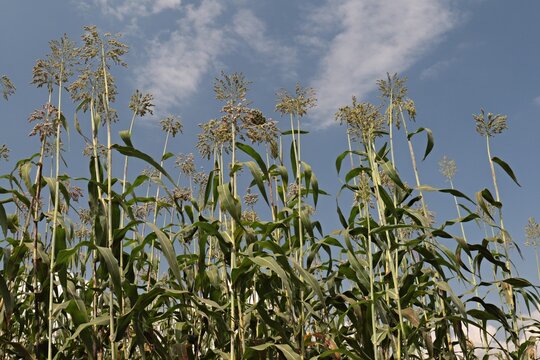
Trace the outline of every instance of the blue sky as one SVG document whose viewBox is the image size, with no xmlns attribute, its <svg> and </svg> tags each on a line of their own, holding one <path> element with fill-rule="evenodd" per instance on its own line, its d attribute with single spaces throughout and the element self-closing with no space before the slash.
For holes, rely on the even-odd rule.
<svg viewBox="0 0 540 360">
<path fill-rule="evenodd" d="M 122 33 L 131 50 L 126 58 L 129 68 L 115 70 L 120 92 L 116 105 L 121 119 L 115 130 L 129 127 L 128 99 L 135 89 L 153 93 L 156 99 L 155 117 L 137 121 L 134 133 L 135 144 L 159 157 L 163 140 L 157 120 L 168 114 L 178 114 L 184 121 L 184 135 L 173 140 L 171 152 L 193 152 L 199 124 L 219 115 L 219 104 L 213 99 L 212 80 L 222 72 L 242 71 L 252 83 L 251 99 L 267 116 L 280 119 L 274 111 L 276 91 L 282 88 L 292 89 L 297 81 L 316 89 L 320 104 L 307 116 L 304 126 L 312 131 L 303 144 L 304 157 L 312 166 L 325 190 L 336 195 L 339 186 L 334 167 L 334 158 L 346 148 L 344 129 L 334 124 L 333 115 L 338 107 L 348 104 L 353 94 L 362 100 L 377 102 L 376 81 L 395 71 L 408 78 L 409 95 L 416 102 L 418 115 L 415 127 L 431 127 L 435 136 L 435 149 L 428 159 L 419 165 L 422 183 L 440 187 L 446 186 L 438 171 L 438 161 L 445 154 L 457 161 L 456 186 L 471 196 L 484 187 L 491 187 L 484 141 L 475 131 L 472 114 L 481 110 L 508 115 L 509 130 L 493 140 L 494 155 L 510 163 L 522 185 L 520 189 L 500 171 L 499 176 L 506 224 L 518 245 L 524 242 L 523 228 L 531 215 L 540 220 L 540 175 L 538 155 L 540 151 L 540 43 L 540 2 L 406 0 L 384 1 L 373 0 L 225 1 L 212 0 L 194 1 L 168 0 L 114 1 L 108 0 L 72 1 L 4 1 L 0 15 L 0 74 L 8 75 L 17 86 L 17 93 L 7 101 L 0 101 L 1 141 L 11 148 L 11 163 L 0 162 L 1 173 L 10 171 L 16 160 L 37 151 L 37 142 L 27 137 L 31 127 L 26 120 L 31 112 L 46 101 L 46 93 L 30 86 L 32 65 L 48 52 L 48 41 L 60 38 L 64 32 L 78 40 L 84 25 L 96 24 L 101 31 Z M 433 198 L 432 207 L 440 220 L 455 216 L 451 198 Z M 413 183 L 406 144 L 401 140 L 397 157 L 398 169 L 409 183 Z M 526 262 L 516 259 L 521 274 L 534 279 L 536 271 L 530 250 L 524 246 Z M 321 215 L 326 218 L 335 217 L 334 196 L 322 202 Z M 80 144 L 73 133 L 69 151 L 80 155 Z M 417 153 L 423 153 L 424 139 L 415 143 Z M 85 172 L 85 165 L 71 164 L 71 169 Z M 335 220 L 327 220 L 327 232 L 337 225 Z"/>
</svg>

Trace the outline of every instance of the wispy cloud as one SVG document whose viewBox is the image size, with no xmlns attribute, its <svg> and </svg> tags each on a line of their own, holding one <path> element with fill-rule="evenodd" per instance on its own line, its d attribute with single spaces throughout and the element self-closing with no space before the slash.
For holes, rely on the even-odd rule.
<svg viewBox="0 0 540 360">
<path fill-rule="evenodd" d="M 538 106 L 540 106 L 540 96 L 538 96 L 533 99 L 533 103 L 537 105 Z"/>
<path fill-rule="evenodd" d="M 186 6 L 185 16 L 179 21 L 179 28 L 172 32 L 166 40 L 155 39 L 151 42 L 148 50 L 149 58 L 147 62 L 139 66 L 135 70 L 137 86 L 153 94 L 156 100 L 156 107 L 158 111 L 167 112 L 171 107 L 178 106 L 190 96 L 197 92 L 201 79 L 213 65 L 226 46 L 226 36 L 215 20 L 223 13 L 224 9 L 221 0 L 203 0 L 199 6 Z"/>
<path fill-rule="evenodd" d="M 136 0 L 138 1 L 130 0 L 92 0 L 99 8 L 104 15 L 109 16 L 113 16 L 119 20 L 123 20 L 127 18 L 141 17 L 145 16 L 154 15 L 165 10 L 179 9 L 181 5 L 181 0 Z"/>
<path fill-rule="evenodd" d="M 318 90 L 319 106 L 314 114 L 316 126 L 323 127 L 333 124 L 333 113 L 353 95 L 362 98 L 376 87 L 375 81 L 385 76 L 386 72 L 402 72 L 412 65 L 416 60 L 446 32 L 456 25 L 456 15 L 445 0 L 398 0 L 390 2 L 375 0 L 343 0 L 338 3 L 328 0 L 324 7 L 315 12 L 318 16 L 312 21 L 311 28 L 318 28 L 318 21 L 322 17 L 326 28 L 330 25 L 338 32 L 329 40 L 327 50 L 320 60 L 318 71 L 311 85 Z"/>
<path fill-rule="evenodd" d="M 435 63 L 430 66 L 422 71 L 420 74 L 420 78 L 421 80 L 425 80 L 436 79 L 440 74 L 440 73 L 444 71 L 456 62 L 458 60 L 455 58 L 449 58 L 451 59 L 442 60 Z"/>
<path fill-rule="evenodd" d="M 246 9 L 240 9 L 234 17 L 233 26 L 233 30 L 239 38 L 254 50 L 258 55 L 262 55 L 264 61 L 270 61 L 288 68 L 292 66 L 296 61 L 296 49 L 283 44 L 268 36 L 266 25 L 253 11 Z"/>
</svg>

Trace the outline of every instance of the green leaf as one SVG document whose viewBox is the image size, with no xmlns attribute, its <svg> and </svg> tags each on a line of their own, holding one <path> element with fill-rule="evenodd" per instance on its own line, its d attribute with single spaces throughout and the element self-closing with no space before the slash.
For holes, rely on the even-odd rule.
<svg viewBox="0 0 540 360">
<path fill-rule="evenodd" d="M 502 207 L 502 203 L 496 200 L 488 189 L 483 189 L 481 192 L 481 194 L 482 198 L 489 202 L 491 205 L 499 209 Z"/>
<path fill-rule="evenodd" d="M 208 179 L 206 184 L 205 187 L 204 197 L 203 208 L 208 204 L 209 199 L 212 192 L 213 184 L 214 171 L 210 171 L 208 175 Z"/>
<path fill-rule="evenodd" d="M 302 267 L 297 263 L 293 261 L 293 264 L 296 269 L 302 277 L 303 280 L 306 281 L 309 286 L 319 298 L 319 300 L 324 308 L 325 304 L 325 297 L 317 279 L 310 273 Z"/>
<path fill-rule="evenodd" d="M 115 144 L 110 147 L 115 149 L 123 155 L 138 158 L 148 163 L 154 167 L 158 170 L 164 175 L 165 175 L 170 182 L 174 184 L 175 183 L 174 179 L 170 176 L 164 168 L 148 155 L 134 148 L 126 146 L 122 146 Z"/>
<path fill-rule="evenodd" d="M 266 180 L 268 177 L 268 170 L 265 163 L 262 158 L 253 148 L 248 145 L 241 143 L 237 143 L 236 146 L 242 151 L 254 159 L 256 163 L 257 163 L 265 178 Z"/>
<path fill-rule="evenodd" d="M 7 236 L 8 224 L 7 216 L 3 204 L 0 203 L 0 226 L 2 229 L 2 231 L 5 238 Z"/>
<path fill-rule="evenodd" d="M 287 273 L 279 264 L 274 258 L 267 256 L 265 257 L 257 256 L 249 259 L 260 267 L 264 267 L 268 268 L 272 271 L 278 275 L 278 276 L 283 282 L 289 291 L 290 294 L 291 290 L 289 281 L 289 277 Z"/>
<path fill-rule="evenodd" d="M 4 308 L 8 319 L 11 315 L 13 311 L 13 299 L 6 282 L 1 273 L 0 276 L 0 295 L 2 296 Z"/>
<path fill-rule="evenodd" d="M 279 349 L 284 356 L 285 356 L 287 360 L 299 360 L 301 359 L 300 355 L 293 350 L 288 344 L 275 344 L 275 347 Z"/>
<path fill-rule="evenodd" d="M 241 215 L 241 206 L 238 200 L 233 198 L 230 189 L 229 184 L 223 184 L 218 186 L 218 190 L 221 209 L 227 211 L 237 223 L 240 223 Z"/>
<path fill-rule="evenodd" d="M 429 128 L 420 128 L 415 131 L 415 132 L 408 134 L 408 140 L 409 140 L 415 135 L 424 131 L 426 132 L 427 138 L 426 150 L 425 151 L 424 156 L 422 160 L 425 160 L 434 147 L 434 140 L 432 132 Z"/>
<path fill-rule="evenodd" d="M 509 165 L 501 159 L 497 157 L 493 157 L 492 160 L 494 162 L 498 164 L 511 178 L 520 188 L 521 186 L 517 180 L 517 179 L 513 171 Z"/>
<path fill-rule="evenodd" d="M 173 245 L 168 236 L 156 226 L 148 221 L 147 225 L 150 226 L 157 236 L 160 243 L 162 251 L 169 264 L 169 266 L 173 274 L 179 283 L 183 282 L 182 281 L 181 275 Z"/>
<path fill-rule="evenodd" d="M 77 112 L 79 108 L 78 108 L 76 112 L 74 114 L 74 126 L 77 132 L 84 138 L 86 142 L 90 143 L 92 141 L 86 137 L 82 132 L 78 118 Z"/>
<path fill-rule="evenodd" d="M 254 179 L 254 181 L 263 197 L 266 203 L 269 205 L 269 203 L 264 185 L 264 179 L 266 178 L 257 167 L 256 163 L 252 161 L 249 161 L 244 163 L 247 166 L 251 173 Z"/>
<path fill-rule="evenodd" d="M 272 343 L 266 343 L 264 344 L 263 344 L 255 346 L 251 346 L 250 348 L 257 351 L 261 351 L 265 350 L 270 347 L 275 345 Z"/>
<path fill-rule="evenodd" d="M 131 132 L 128 130 L 121 130 L 119 133 L 119 135 L 122 140 L 126 145 L 127 146 L 133 148 L 133 145 L 131 141 Z"/>
<path fill-rule="evenodd" d="M 306 134 L 310 133 L 308 131 L 295 129 L 294 131 L 290 130 L 284 131 L 281 132 L 282 135 L 290 135 L 294 133 L 295 135 L 298 134 Z"/>
<path fill-rule="evenodd" d="M 96 246 L 97 249 L 104 260 L 108 271 L 111 277 L 117 296 L 121 296 L 121 285 L 120 268 L 118 264 L 117 260 L 114 256 L 111 249 L 106 247 Z"/>
<path fill-rule="evenodd" d="M 30 193 L 32 195 L 34 195 L 34 191 L 31 180 L 30 179 L 30 172 L 32 167 L 32 163 L 30 161 L 23 163 L 20 167 L 20 174 L 27 189 Z"/>
<path fill-rule="evenodd" d="M 314 207 L 316 207 L 318 202 L 318 197 L 320 193 L 318 181 L 316 176 L 313 172 L 311 178 L 311 186 L 313 190 L 313 193 Z"/>
<path fill-rule="evenodd" d="M 162 157 L 161 161 L 164 161 L 174 156 L 174 154 L 170 152 L 166 152 L 168 153 L 165 153 Z"/>
<path fill-rule="evenodd" d="M 76 330 L 72 335 L 66 342 L 63 347 L 62 350 L 66 349 L 70 342 L 78 337 L 81 332 L 85 329 L 89 327 L 95 326 L 106 325 L 109 323 L 110 317 L 108 314 L 104 314 L 84 324 L 79 325 Z M 60 351 L 57 355 L 57 357 L 59 353 L 61 356 L 62 351 Z"/>
<path fill-rule="evenodd" d="M 385 174 L 389 176 L 393 182 L 403 190 L 407 190 L 407 187 L 404 185 L 396 171 L 393 165 L 390 161 L 387 161 L 382 164 L 382 168 Z"/>
<path fill-rule="evenodd" d="M 518 288 L 529 287 L 533 287 L 533 284 L 531 283 L 527 280 L 523 278 L 508 278 L 501 281 L 503 282 L 513 286 L 513 287 Z"/>
<path fill-rule="evenodd" d="M 338 176 L 339 174 L 341 169 L 342 163 L 344 159 L 349 153 L 349 151 L 346 151 L 342 153 L 336 158 L 335 165 Z"/>
</svg>

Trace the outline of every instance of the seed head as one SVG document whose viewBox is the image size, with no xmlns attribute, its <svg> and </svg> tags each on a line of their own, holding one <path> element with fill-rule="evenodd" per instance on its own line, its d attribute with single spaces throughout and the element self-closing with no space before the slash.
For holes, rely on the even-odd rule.
<svg viewBox="0 0 540 360">
<path fill-rule="evenodd" d="M 250 223 L 259 221 L 259 217 L 256 211 L 252 210 L 247 210 L 242 212 L 241 219 L 243 221 Z"/>
<path fill-rule="evenodd" d="M 475 122 L 476 126 L 476 131 L 482 136 L 488 137 L 492 137 L 497 134 L 502 133 L 507 127 L 507 116 L 498 114 L 488 113 L 486 119 L 486 114 L 482 108 L 480 114 L 473 114 L 473 118 Z"/>
<path fill-rule="evenodd" d="M 282 89 L 277 93 L 278 101 L 276 107 L 276 111 L 282 114 L 289 114 L 295 117 L 303 117 L 307 113 L 308 109 L 312 108 L 316 106 L 317 100 L 315 96 L 315 90 L 312 88 L 303 88 L 298 82 L 295 87 L 295 94 L 293 95 L 289 94 L 286 90 Z"/>
<path fill-rule="evenodd" d="M 147 203 L 142 203 L 144 204 L 139 204 L 134 206 L 133 211 L 133 213 L 136 219 L 141 220 L 142 220 L 146 219 L 147 215 L 148 215 L 153 204 L 151 205 Z"/>
<path fill-rule="evenodd" d="M 38 134 L 40 135 L 40 140 L 42 141 L 55 133 L 55 130 L 59 116 L 58 111 L 54 106 L 49 103 L 45 103 L 42 107 L 43 108 L 35 110 L 29 117 L 28 120 L 29 122 L 40 121 L 34 127 L 28 136 L 34 136 Z"/>
<path fill-rule="evenodd" d="M 174 137 L 179 133 L 183 133 L 183 126 L 180 119 L 178 117 L 174 116 L 168 116 L 160 121 L 161 126 L 163 131 L 170 134 Z"/>
<path fill-rule="evenodd" d="M 279 131 L 277 126 L 277 122 L 270 119 L 267 119 L 263 116 L 261 111 L 256 109 L 250 109 L 243 119 L 242 128 L 245 129 L 247 138 L 253 143 L 265 143 L 269 144 L 276 141 L 278 136 Z"/>
<path fill-rule="evenodd" d="M 193 153 L 188 153 L 190 154 L 179 154 L 176 158 L 175 162 L 175 166 L 178 167 L 185 176 L 189 177 L 193 176 L 195 172 L 195 168 L 194 157 Z"/>
<path fill-rule="evenodd" d="M 260 195 L 251 193 L 251 191 L 248 187 L 247 193 L 245 194 L 243 199 L 245 204 L 248 206 L 253 207 L 257 202 L 259 198 L 259 196 Z"/>
<path fill-rule="evenodd" d="M 156 180 L 159 179 L 160 175 L 160 173 L 157 169 L 151 168 L 146 168 L 142 171 L 141 175 L 146 176 L 152 180 Z"/>
<path fill-rule="evenodd" d="M 185 187 L 176 187 L 173 191 L 172 196 L 175 201 L 186 202 L 190 200 L 192 196 L 191 190 L 189 188 Z"/>
<path fill-rule="evenodd" d="M 193 177 L 193 180 L 195 184 L 200 185 L 206 185 L 206 184 L 208 181 L 208 174 L 202 171 L 198 172 L 196 172 Z"/>
<path fill-rule="evenodd" d="M 533 217 L 530 217 L 526 226 L 525 225 L 525 230 L 526 240 L 525 245 L 532 246 L 538 246 L 539 244 L 538 240 L 540 240 L 540 224 L 537 223 Z"/>
<path fill-rule="evenodd" d="M 153 110 L 154 104 L 152 103 L 153 99 L 153 95 L 149 94 L 143 94 L 137 89 L 133 95 L 132 95 L 130 100 L 129 107 L 137 116 L 142 117 L 146 115 L 146 113 L 153 114 Z"/>
<path fill-rule="evenodd" d="M 384 129 L 384 120 L 379 112 L 379 108 L 372 104 L 366 102 L 362 103 L 358 103 L 356 97 L 352 96 L 352 105 L 340 108 L 335 115 L 336 120 L 340 120 L 340 124 L 347 124 L 349 133 L 350 133 L 353 139 L 358 139 L 366 143 L 381 135 L 381 133 Z"/>
<path fill-rule="evenodd" d="M 81 223 L 88 225 L 92 223 L 93 219 L 90 209 L 87 209 L 83 208 L 78 210 L 80 211 L 78 212 Z"/>
<path fill-rule="evenodd" d="M 0 159 L 2 159 L 8 161 L 9 159 L 9 155 L 10 149 L 5 144 L 1 144 L 0 147 Z"/>
<path fill-rule="evenodd" d="M 440 172 L 446 179 L 450 181 L 454 178 L 456 171 L 457 167 L 456 166 L 456 162 L 452 159 L 449 158 L 445 155 L 439 162 L 439 168 Z"/>
<path fill-rule="evenodd" d="M 247 104 L 246 96 L 247 96 L 248 87 L 251 83 L 247 81 L 242 73 L 233 73 L 229 75 L 222 71 L 221 73 L 221 77 L 215 79 L 214 84 L 214 91 L 216 95 L 216 99 L 227 103 L 231 105 L 236 105 Z"/>
<path fill-rule="evenodd" d="M 75 230 L 75 237 L 79 238 L 80 239 L 85 239 L 90 237 L 92 233 L 86 226 L 82 224 L 78 224 Z"/>
<path fill-rule="evenodd" d="M 84 148 L 83 151 L 83 156 L 92 157 L 94 156 L 94 148 L 92 144 L 88 143 L 86 143 Z M 96 151 L 98 157 L 103 157 L 107 155 L 107 149 L 105 145 L 99 143 L 98 142 Z"/>
<path fill-rule="evenodd" d="M 208 159 L 214 150 L 216 148 L 223 147 L 226 153 L 230 150 L 232 137 L 232 130 L 230 122 L 226 117 L 220 120 L 212 119 L 203 124 L 199 124 L 199 126 L 202 130 L 202 132 L 198 134 L 198 141 L 196 146 L 202 156 Z"/>
<path fill-rule="evenodd" d="M 388 72 L 386 81 L 382 79 L 377 81 L 381 98 L 383 99 L 387 106 L 386 114 L 389 115 L 391 110 L 392 114 L 392 121 L 399 130 L 401 122 L 399 112 L 402 107 L 406 108 L 411 118 L 414 120 L 416 113 L 412 100 L 406 98 L 407 93 L 408 91 L 406 85 L 407 78 L 400 78 L 396 72 L 391 77 Z M 388 122 L 390 122 L 390 116 L 388 116 Z M 393 124 L 387 124 L 390 126 Z"/>
<path fill-rule="evenodd" d="M 3 76 L 0 76 L 0 87 L 2 94 L 3 98 L 8 101 L 8 97 L 14 94 L 16 89 L 14 85 L 10 79 L 5 75 L 1 75 Z"/>
</svg>

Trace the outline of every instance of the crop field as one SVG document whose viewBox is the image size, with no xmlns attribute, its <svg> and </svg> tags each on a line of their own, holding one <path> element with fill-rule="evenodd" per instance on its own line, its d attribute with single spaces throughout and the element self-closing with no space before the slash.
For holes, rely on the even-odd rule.
<svg viewBox="0 0 540 360">
<path fill-rule="evenodd" d="M 32 86 L 39 88 L 44 106 L 27 110 L 31 128 L 24 158 L 11 158 L 6 139 L 0 138 L 0 359 L 351 359 L 398 360 L 421 359 L 536 359 L 540 328 L 537 280 L 519 277 L 521 243 L 517 244 L 505 226 L 506 209 L 497 181 L 520 181 L 493 140 L 510 126 L 507 116 L 480 109 L 470 119 L 483 143 L 489 173 L 483 174 L 484 186 L 475 193 L 464 193 L 454 183 L 457 165 L 451 158 L 433 159 L 436 135 L 416 120 L 417 109 L 408 92 L 406 78 L 390 73 L 377 82 L 379 101 L 373 104 L 354 97 L 342 99 L 344 106 L 335 109 L 335 120 L 344 132 L 340 152 L 333 165 L 335 180 L 333 188 L 321 187 L 315 170 L 305 159 L 305 147 L 312 138 L 303 121 L 318 104 L 317 90 L 300 84 L 276 93 L 274 114 L 263 113 L 250 99 L 250 81 L 240 72 L 222 72 L 213 83 L 218 116 L 199 125 L 196 147 L 179 154 L 169 146 L 173 140 L 185 136 L 181 119 L 173 115 L 161 118 L 160 158 L 139 147 L 135 121 L 153 115 L 155 98 L 152 94 L 119 87 L 114 74 L 123 71 L 128 46 L 117 36 L 87 25 L 78 40 L 65 35 L 49 43 L 49 50 L 32 68 Z M 417 165 L 424 160 L 438 163 L 447 187 L 426 185 Z M 0 108 L 8 103 L 19 88 L 6 73 L 0 79 Z M 540 225 L 531 217 L 526 229 L 527 251 L 536 251 L 540 235 Z M 429 201 L 433 195 L 447 202 L 451 216 L 446 219 L 434 218 Z M 330 229 L 320 214 L 321 198 L 336 199 L 331 210 L 338 225 Z M 115 101 L 119 93 L 132 92 L 128 120 L 117 114 Z M 83 164 L 84 172 L 73 171 L 70 162 Z M 397 153 L 407 156 L 407 162 L 396 163 Z M 405 181 L 403 170 L 414 175 Z"/>
</svg>

